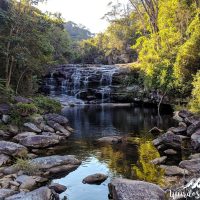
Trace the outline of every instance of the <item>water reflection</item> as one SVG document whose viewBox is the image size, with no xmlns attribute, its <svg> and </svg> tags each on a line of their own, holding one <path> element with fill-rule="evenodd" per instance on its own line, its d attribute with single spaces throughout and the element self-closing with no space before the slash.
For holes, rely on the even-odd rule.
<svg viewBox="0 0 200 200">
<path fill-rule="evenodd" d="M 154 109 L 137 108 L 125 106 L 108 105 L 110 106 L 80 106 L 66 109 L 62 112 L 68 117 L 71 125 L 76 131 L 66 143 L 56 149 L 51 150 L 51 153 L 64 155 L 69 154 L 74 154 L 84 162 L 78 169 L 67 176 L 53 181 L 66 185 L 69 189 L 60 196 L 62 197 L 66 196 L 70 200 L 75 200 L 79 199 L 84 200 L 108 200 L 108 190 L 107 185 L 113 177 L 123 177 L 133 179 L 145 180 L 151 182 L 162 184 L 162 171 L 148 162 L 160 155 L 158 153 L 151 143 L 152 135 L 148 134 L 148 130 L 155 126 L 159 125 L 159 128 L 166 129 L 174 123 L 169 115 L 165 114 L 162 117 L 164 123 L 159 122 L 157 116 L 157 111 Z M 115 145 L 104 145 L 96 143 L 95 139 L 103 136 L 116 135 L 129 135 L 127 142 Z M 91 174 L 100 172 L 108 175 L 110 177 L 102 184 L 97 186 L 93 185 L 82 184 L 82 179 Z"/>
</svg>

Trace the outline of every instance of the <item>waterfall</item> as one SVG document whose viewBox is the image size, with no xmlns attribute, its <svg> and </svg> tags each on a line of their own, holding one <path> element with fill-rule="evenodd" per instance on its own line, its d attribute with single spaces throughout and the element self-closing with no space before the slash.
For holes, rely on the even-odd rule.
<svg viewBox="0 0 200 200">
<path fill-rule="evenodd" d="M 58 98 L 61 96 L 67 98 L 80 99 L 87 103 L 107 103 L 111 102 L 111 97 L 113 85 L 113 76 L 119 72 L 119 66 L 100 65 L 96 66 L 92 65 L 80 66 L 82 65 L 65 65 L 67 66 L 58 67 L 54 69 L 52 73 L 48 74 L 44 79 L 43 90 L 44 91 L 51 96 L 57 96 Z"/>
</svg>

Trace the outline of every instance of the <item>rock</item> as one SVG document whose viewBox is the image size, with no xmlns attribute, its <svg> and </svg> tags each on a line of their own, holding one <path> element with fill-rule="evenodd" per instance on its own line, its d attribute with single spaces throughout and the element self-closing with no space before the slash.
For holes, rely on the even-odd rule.
<svg viewBox="0 0 200 200">
<path fill-rule="evenodd" d="M 68 124 L 68 122 L 69 122 L 67 118 L 61 115 L 57 114 L 46 114 L 44 117 L 46 121 L 53 121 L 60 124 L 64 126 Z"/>
<path fill-rule="evenodd" d="M 60 132 L 57 136 L 55 133 L 49 132 L 42 132 L 42 135 L 52 137 L 60 141 L 64 141 L 66 138 L 66 136 L 59 136 L 61 135 Z"/>
<path fill-rule="evenodd" d="M 197 151 L 200 151 L 200 129 L 198 130 L 193 134 L 192 133 L 191 140 L 191 144 L 193 148 Z"/>
<path fill-rule="evenodd" d="M 123 142 L 122 141 L 122 137 L 118 136 L 106 136 L 108 137 L 103 137 L 99 139 L 97 139 L 97 142 L 104 143 L 115 144 Z"/>
<path fill-rule="evenodd" d="M 159 146 L 161 143 L 161 139 L 159 138 L 157 138 L 152 141 L 152 142 L 154 146 Z"/>
<path fill-rule="evenodd" d="M 11 166 L 4 168 L 3 173 L 7 175 L 9 175 L 17 173 L 19 171 L 17 167 L 14 165 L 12 166 Z"/>
<path fill-rule="evenodd" d="M 32 190 L 36 185 L 37 184 L 35 179 L 33 178 L 35 177 L 24 175 L 20 175 L 22 176 L 18 176 L 16 180 L 20 185 L 20 189 L 23 189 Z"/>
<path fill-rule="evenodd" d="M 200 167 L 200 158 L 197 159 L 187 160 L 185 160 L 180 162 L 179 165 L 181 167 L 188 170 L 188 171 L 196 173 L 199 173 Z"/>
<path fill-rule="evenodd" d="M 57 200 L 59 199 L 58 195 L 52 191 L 52 190 L 47 187 L 41 187 L 41 188 L 34 190 L 31 192 L 24 193 L 24 192 L 11 196 L 5 199 L 6 200 L 48 200 L 52 199 Z"/>
<path fill-rule="evenodd" d="M 19 129 L 16 125 L 9 125 L 8 131 L 13 134 L 16 135 L 18 133 Z"/>
<path fill-rule="evenodd" d="M 189 175 L 189 171 L 186 169 L 185 169 L 175 166 L 160 165 L 161 168 L 165 170 L 165 175 L 170 176 L 174 176 L 178 175 L 180 176 Z"/>
<path fill-rule="evenodd" d="M 103 174 L 97 173 L 96 174 L 90 175 L 85 178 L 84 178 L 82 182 L 85 184 L 87 183 L 88 184 L 100 184 L 105 181 L 108 177 L 108 176 Z"/>
<path fill-rule="evenodd" d="M 15 181 L 11 181 L 9 182 L 11 186 L 12 185 L 18 187 L 21 185 L 17 182 Z"/>
<path fill-rule="evenodd" d="M 193 115 L 190 111 L 184 110 L 182 110 L 178 112 L 178 115 L 182 118 L 187 118 L 192 116 Z"/>
<path fill-rule="evenodd" d="M 27 153 L 27 158 L 32 159 L 36 158 L 37 157 L 38 157 L 36 154 L 30 153 L 28 155 Z"/>
<path fill-rule="evenodd" d="M 31 162 L 31 163 L 35 165 L 41 170 L 45 171 L 45 172 L 50 170 L 51 169 L 52 169 L 51 173 L 57 172 L 55 173 L 57 173 L 61 172 L 66 171 L 66 172 L 78 167 L 81 163 L 82 162 L 75 158 L 76 157 L 72 155 L 62 156 L 55 155 L 53 156 L 41 157 L 33 159 Z"/>
<path fill-rule="evenodd" d="M 164 131 L 156 127 L 153 127 L 149 132 L 153 134 L 159 134 L 163 132 Z"/>
<path fill-rule="evenodd" d="M 187 127 L 183 126 L 178 126 L 180 127 L 175 127 L 177 128 L 173 127 L 171 128 L 167 131 L 172 131 L 174 133 L 178 135 L 185 135 L 187 130 Z"/>
<path fill-rule="evenodd" d="M 54 133 L 55 131 L 53 128 L 47 125 L 46 124 L 43 128 L 43 131 L 47 132 L 51 132 Z"/>
<path fill-rule="evenodd" d="M 200 153 L 195 153 L 197 154 L 190 155 L 189 158 L 190 159 L 196 159 L 200 158 Z"/>
<path fill-rule="evenodd" d="M 56 193 L 60 194 L 67 190 L 67 187 L 63 185 L 57 183 L 53 183 L 49 185 L 49 188 L 54 190 Z"/>
<path fill-rule="evenodd" d="M 177 153 L 178 152 L 172 149 L 168 149 L 164 151 L 165 154 L 170 155 L 176 155 Z"/>
<path fill-rule="evenodd" d="M 181 147 L 182 140 L 180 136 L 174 134 L 173 132 L 169 131 L 168 132 L 159 137 L 158 140 L 160 140 L 160 144 L 164 144 L 166 146 L 170 148 L 177 149 L 181 149 L 182 145 Z"/>
<path fill-rule="evenodd" d="M 187 127 L 187 124 L 183 122 L 179 122 L 179 126 L 182 127 Z"/>
<path fill-rule="evenodd" d="M 57 123 L 55 123 L 54 126 L 55 131 L 59 131 L 60 132 L 59 135 L 69 137 L 71 134 L 72 133 L 67 130 L 61 125 Z"/>
<path fill-rule="evenodd" d="M 200 121 L 196 121 L 196 122 L 190 125 L 187 129 L 187 135 L 190 136 L 199 129 L 200 129 Z"/>
<path fill-rule="evenodd" d="M 0 104 L 0 114 L 5 114 L 6 115 L 10 113 L 11 107 L 9 104 Z"/>
<path fill-rule="evenodd" d="M 157 150 L 159 151 L 163 151 L 167 149 L 167 146 L 163 145 L 165 144 L 160 144 L 162 145 L 157 146 Z"/>
<path fill-rule="evenodd" d="M 8 124 L 10 120 L 10 116 L 8 115 L 3 115 L 2 118 L 2 122 L 6 124 Z"/>
<path fill-rule="evenodd" d="M 0 199 L 4 200 L 6 198 L 13 195 L 18 193 L 19 192 L 9 189 L 0 189 Z"/>
<path fill-rule="evenodd" d="M 191 116 L 184 119 L 184 120 L 187 125 L 190 125 L 195 123 L 199 121 L 200 121 L 200 117 L 198 116 Z"/>
<path fill-rule="evenodd" d="M 5 132 L 2 130 L 0 130 L 0 137 L 6 138 L 9 137 L 9 134 Z"/>
<path fill-rule="evenodd" d="M 19 96 L 15 96 L 14 99 L 17 103 L 27 103 L 25 104 L 29 103 L 31 103 L 34 102 L 30 99 Z"/>
<path fill-rule="evenodd" d="M 109 185 L 109 193 L 113 200 L 158 200 L 164 200 L 166 199 L 165 194 L 165 192 L 158 186 L 154 184 L 142 181 L 137 181 L 125 179 L 114 179 Z"/>
<path fill-rule="evenodd" d="M 157 158 L 151 161 L 152 164 L 157 165 L 165 163 L 167 159 L 167 156 L 163 156 L 159 158 Z"/>
<path fill-rule="evenodd" d="M 29 131 L 31 132 L 40 133 L 41 131 L 35 124 L 28 122 L 30 123 L 24 123 L 24 127 Z"/>
<path fill-rule="evenodd" d="M 19 144 L 18 144 L 12 142 L 0 141 L 0 151 L 1 155 L 2 153 L 7 155 L 14 156 L 20 156 L 18 157 L 26 155 L 28 153 L 27 148 Z"/>
<path fill-rule="evenodd" d="M 34 136 L 37 134 L 33 132 L 24 132 L 22 133 L 21 133 L 15 136 L 13 139 L 19 142 L 21 140 L 22 140 L 27 137 Z"/>
<path fill-rule="evenodd" d="M 27 147 L 34 148 L 43 148 L 51 146 L 59 143 L 59 140 L 56 138 L 52 136 L 37 135 L 33 136 L 30 136 L 26 137 L 18 142 L 21 142 L 19 143 Z"/>
<path fill-rule="evenodd" d="M 9 156 L 8 156 L 4 154 L 0 154 L 0 168 L 3 164 L 4 165 L 10 162 L 11 161 Z"/>
<path fill-rule="evenodd" d="M 177 111 L 175 112 L 174 113 L 173 119 L 179 122 L 182 122 L 183 120 L 183 118 L 179 116 L 179 112 Z"/>
<path fill-rule="evenodd" d="M 36 123 L 38 125 L 44 121 L 43 116 L 39 114 L 34 114 L 30 116 L 30 120 L 32 123 Z"/>
</svg>

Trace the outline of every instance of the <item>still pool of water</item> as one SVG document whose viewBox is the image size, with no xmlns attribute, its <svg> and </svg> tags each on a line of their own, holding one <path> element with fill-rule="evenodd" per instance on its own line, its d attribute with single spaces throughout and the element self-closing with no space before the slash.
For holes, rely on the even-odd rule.
<svg viewBox="0 0 200 200">
<path fill-rule="evenodd" d="M 71 126 L 75 129 L 75 133 L 70 138 L 67 142 L 58 148 L 55 153 L 64 155 L 69 154 L 76 155 L 82 162 L 81 166 L 76 170 L 72 172 L 68 175 L 62 178 L 53 180 L 53 182 L 62 184 L 68 187 L 67 191 L 61 194 L 61 198 L 71 200 L 108 200 L 108 184 L 114 177 L 120 177 L 150 181 L 159 184 L 162 182 L 160 169 L 150 163 L 151 160 L 158 156 L 158 153 L 151 143 L 152 139 L 152 135 L 148 131 L 155 126 L 165 130 L 174 124 L 174 122 L 170 114 L 162 114 L 161 119 L 157 115 L 157 110 L 153 108 L 144 108 L 132 107 L 128 105 L 112 104 L 107 105 L 94 105 L 86 106 L 82 105 L 74 107 L 67 108 L 63 110 L 63 114 L 69 119 Z M 98 138 L 112 135 L 122 135 L 127 136 L 127 142 L 121 144 L 113 145 L 99 144 L 94 141 Z M 81 183 L 84 177 L 96 173 L 104 173 L 110 177 L 100 185 L 90 185 Z"/>
</svg>

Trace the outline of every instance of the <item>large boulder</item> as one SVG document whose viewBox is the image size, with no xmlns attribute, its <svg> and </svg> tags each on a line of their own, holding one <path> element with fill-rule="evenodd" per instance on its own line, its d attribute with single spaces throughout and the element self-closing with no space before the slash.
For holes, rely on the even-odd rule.
<svg viewBox="0 0 200 200">
<path fill-rule="evenodd" d="M 18 193 L 19 192 L 9 189 L 0 189 L 0 199 L 4 200 L 5 198 L 13 195 Z"/>
<path fill-rule="evenodd" d="M 182 110 L 178 112 L 178 115 L 183 118 L 187 118 L 192 116 L 193 115 L 190 111 L 184 110 Z"/>
<path fill-rule="evenodd" d="M 70 132 L 61 125 L 59 123 L 55 123 L 53 127 L 55 130 L 56 131 L 61 132 L 57 135 L 66 136 L 64 137 L 69 137 L 71 134 L 71 132 Z"/>
<path fill-rule="evenodd" d="M 200 121 L 197 121 L 195 122 L 188 127 L 187 130 L 187 135 L 190 136 L 194 133 L 199 129 L 200 129 Z"/>
<path fill-rule="evenodd" d="M 173 133 L 174 132 L 169 131 L 168 132 L 164 134 L 158 138 L 157 137 L 156 143 L 154 140 L 154 145 L 157 146 L 161 144 L 165 145 L 167 147 L 174 149 L 181 149 L 182 145 L 180 144 L 182 144 L 182 140 L 180 136 Z"/>
<path fill-rule="evenodd" d="M 113 200 L 158 200 L 164 200 L 166 199 L 165 194 L 165 192 L 158 186 L 154 184 L 142 181 L 137 181 L 125 179 L 114 179 L 109 185 L 109 193 Z"/>
<path fill-rule="evenodd" d="M 48 172 L 47 175 L 51 174 L 64 173 L 68 173 L 72 171 L 78 167 L 81 163 L 82 162 L 75 158 L 75 156 L 71 155 L 61 156 L 55 155 L 53 156 L 41 157 L 31 160 L 31 164 L 33 164 L 37 166 L 41 171 Z"/>
<path fill-rule="evenodd" d="M 191 172 L 195 173 L 199 173 L 200 167 L 200 158 L 197 159 L 187 160 L 185 160 L 180 162 L 179 165 L 180 167 L 186 169 Z"/>
<path fill-rule="evenodd" d="M 60 124 L 64 126 L 68 124 L 68 122 L 69 122 L 67 118 L 61 115 L 57 114 L 46 114 L 44 117 L 46 121 L 53 121 Z"/>
<path fill-rule="evenodd" d="M 108 176 L 103 174 L 97 173 L 96 174 L 90 175 L 84 178 L 82 182 L 85 184 L 87 183 L 88 184 L 100 184 L 105 181 L 108 177 Z"/>
<path fill-rule="evenodd" d="M 193 134 L 192 133 L 191 140 L 191 144 L 194 149 L 198 151 L 200 151 L 200 129 L 197 131 Z"/>
<path fill-rule="evenodd" d="M 11 196 L 5 199 L 6 200 L 48 200 L 52 199 L 57 200 L 59 199 L 58 195 L 52 190 L 47 187 L 42 187 L 40 188 L 35 190 L 31 192 L 25 193 L 20 193 L 16 195 Z"/>
<path fill-rule="evenodd" d="M 32 190 L 36 185 L 37 183 L 35 178 L 31 176 L 23 175 L 21 175 L 17 177 L 16 182 L 18 182 L 20 185 L 20 189 Z"/>
<path fill-rule="evenodd" d="M 122 137 L 120 136 L 106 136 L 108 137 L 104 137 L 97 139 L 97 142 L 101 143 L 105 143 L 112 144 L 121 143 L 122 141 Z"/>
<path fill-rule="evenodd" d="M 34 136 L 37 134 L 33 132 L 24 132 L 19 134 L 17 134 L 14 138 L 13 136 L 13 140 L 20 142 L 18 141 L 22 140 L 27 137 Z"/>
<path fill-rule="evenodd" d="M 18 142 L 21 142 L 19 143 L 27 147 L 34 148 L 43 148 L 52 146 L 59 143 L 59 142 L 58 138 L 51 136 L 40 135 L 36 135 L 34 136 L 30 136 L 26 137 Z"/>
<path fill-rule="evenodd" d="M 18 144 L 11 142 L 4 141 L 0 141 L 0 153 L 12 156 L 23 156 L 28 153 L 27 148 L 19 144 Z"/>
</svg>

